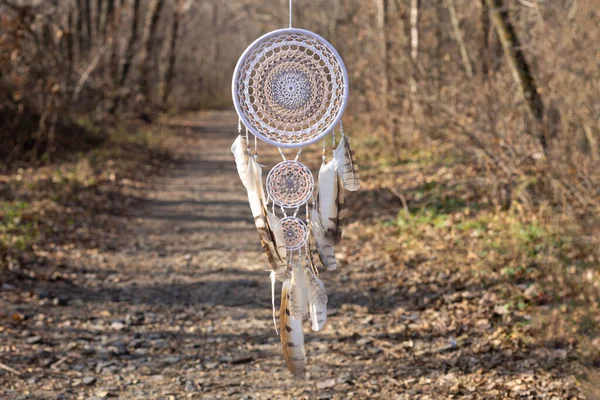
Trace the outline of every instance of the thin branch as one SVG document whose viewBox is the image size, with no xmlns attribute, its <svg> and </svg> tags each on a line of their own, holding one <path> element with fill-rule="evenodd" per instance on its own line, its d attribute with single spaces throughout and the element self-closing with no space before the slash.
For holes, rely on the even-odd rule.
<svg viewBox="0 0 600 400">
<path fill-rule="evenodd" d="M 21 376 L 21 373 L 18 371 L 8 366 L 7 365 L 0 362 L 0 369 L 2 369 L 6 371 L 14 374 L 18 376 Z"/>
<path fill-rule="evenodd" d="M 73 101 L 78 101 L 80 93 L 88 79 L 91 74 L 98 65 L 103 56 L 106 52 L 108 48 L 110 41 L 102 47 L 96 54 L 94 58 L 90 63 L 86 69 L 82 74 L 74 90 Z"/>
</svg>

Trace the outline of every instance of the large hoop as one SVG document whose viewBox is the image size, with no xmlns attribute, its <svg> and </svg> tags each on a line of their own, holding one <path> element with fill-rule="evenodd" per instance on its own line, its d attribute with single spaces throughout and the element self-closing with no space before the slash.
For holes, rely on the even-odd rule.
<svg viewBox="0 0 600 400">
<path fill-rule="evenodd" d="M 317 34 L 306 30 L 292 28 L 273 31 L 259 38 L 246 49 L 238 62 L 233 76 L 232 91 L 235 108 L 244 125 L 261 140 L 275 146 L 284 147 L 302 147 L 316 142 L 328 134 L 340 120 L 347 104 L 349 86 L 346 68 L 339 54 L 331 44 Z"/>
</svg>

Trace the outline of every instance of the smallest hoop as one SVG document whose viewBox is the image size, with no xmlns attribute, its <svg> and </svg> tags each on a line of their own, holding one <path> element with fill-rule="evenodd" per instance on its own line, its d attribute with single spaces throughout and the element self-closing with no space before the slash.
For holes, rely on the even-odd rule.
<svg viewBox="0 0 600 400">
<path fill-rule="evenodd" d="M 283 229 L 286 248 L 289 250 L 297 250 L 305 246 L 306 242 L 308 238 L 308 228 L 306 224 L 300 219 L 295 217 L 284 217 L 280 222 Z"/>
</svg>

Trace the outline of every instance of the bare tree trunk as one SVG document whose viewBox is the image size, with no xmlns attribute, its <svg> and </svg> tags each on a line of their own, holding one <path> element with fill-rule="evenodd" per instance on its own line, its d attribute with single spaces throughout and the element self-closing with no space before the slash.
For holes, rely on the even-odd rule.
<svg viewBox="0 0 600 400">
<path fill-rule="evenodd" d="M 141 63 L 140 74 L 140 93 L 145 96 L 146 100 L 149 96 L 149 75 L 153 65 L 152 64 L 154 59 L 152 56 L 154 44 L 156 40 L 158 23 L 162 9 L 164 5 L 164 0 L 154 0 L 153 9 L 147 22 L 148 28 L 148 33 L 145 48 L 145 53 Z"/>
<path fill-rule="evenodd" d="M 414 119 L 413 140 L 417 140 L 417 131 L 416 127 L 423 119 L 423 111 L 417 98 L 417 93 L 418 87 L 417 82 L 419 70 L 418 58 L 419 52 L 419 22 L 420 0 L 411 0 L 410 19 L 410 31 L 411 39 L 410 50 L 412 71 L 410 77 L 410 94 L 412 115 Z"/>
<path fill-rule="evenodd" d="M 86 36 L 86 49 L 88 53 L 91 49 L 93 40 L 92 28 L 91 5 L 91 0 L 86 0 L 84 1 L 85 5 L 85 14 Z"/>
<path fill-rule="evenodd" d="M 482 73 L 485 77 L 489 74 L 491 62 L 490 43 L 490 17 L 489 10 L 486 3 L 486 0 L 481 0 L 481 4 L 482 10 L 481 14 L 482 36 L 481 50 L 482 54 L 481 61 L 481 67 Z"/>
<path fill-rule="evenodd" d="M 124 59 L 123 69 L 119 83 L 121 87 L 125 84 L 132 65 L 135 54 L 135 49 L 137 45 L 138 39 L 138 27 L 140 8 L 140 0 L 133 0 L 133 12 L 131 24 L 131 34 L 125 54 L 125 61 Z"/>
<path fill-rule="evenodd" d="M 586 124 L 584 126 L 584 131 L 587 142 L 592 160 L 596 162 L 600 160 L 599 151 L 598 141 L 594 132 L 594 129 L 590 125 Z"/>
<path fill-rule="evenodd" d="M 74 42 L 73 38 L 74 20 L 73 22 L 74 16 L 73 17 L 74 11 L 70 6 L 69 8 L 67 18 L 67 31 L 65 41 L 66 45 L 67 57 L 67 84 L 70 83 L 73 72 L 75 60 L 74 57 Z"/>
<path fill-rule="evenodd" d="M 544 105 L 530 68 L 521 49 L 521 45 L 516 32 L 510 21 L 508 13 L 503 4 L 502 0 L 486 0 L 490 13 L 491 20 L 499 37 L 513 77 L 524 99 L 529 113 L 536 123 L 537 136 L 544 151 L 547 153 L 548 145 L 544 127 Z"/>
<path fill-rule="evenodd" d="M 83 30 L 83 18 L 84 0 L 76 0 L 77 15 L 76 24 L 76 30 L 78 53 L 78 61 L 81 61 L 85 52 L 85 40 Z"/>
<path fill-rule="evenodd" d="M 459 47 L 461 58 L 467 75 L 470 79 L 473 75 L 473 70 L 468 54 L 467 50 L 460 27 L 460 21 L 459 21 L 455 5 L 454 0 L 446 0 L 447 6 L 449 13 L 454 34 Z"/>
<path fill-rule="evenodd" d="M 103 6 L 104 3 L 103 0 L 96 0 L 96 24 L 95 28 L 96 36 L 97 40 L 100 41 L 100 34 L 102 30 L 101 25 L 102 24 Z"/>
<path fill-rule="evenodd" d="M 330 0 L 331 4 L 332 4 L 333 10 L 331 17 L 329 19 L 328 32 L 329 38 L 334 39 L 337 37 L 337 29 L 339 21 L 340 16 L 341 8 L 340 0 Z"/>
<path fill-rule="evenodd" d="M 383 50 L 382 59 L 384 67 L 384 71 L 382 79 L 382 90 L 384 98 L 384 117 L 387 123 L 388 131 L 390 135 L 394 152 L 398 151 L 398 139 L 396 133 L 395 119 L 391 109 L 392 96 L 390 87 L 392 79 L 391 74 L 391 41 L 387 34 L 387 29 L 389 25 L 390 4 L 390 0 L 380 0 L 378 8 L 380 15 L 378 19 L 378 27 L 382 36 Z"/>
<path fill-rule="evenodd" d="M 415 63 L 418 57 L 419 39 L 419 32 L 418 28 L 420 0 L 411 0 L 410 20 L 411 32 L 411 58 Z"/>
<path fill-rule="evenodd" d="M 107 3 L 105 16 L 103 25 L 102 30 L 102 35 L 105 40 L 106 40 L 107 33 L 107 29 L 109 25 L 113 24 L 114 18 L 113 20 L 115 10 L 115 6 L 116 0 L 108 0 Z"/>
<path fill-rule="evenodd" d="M 416 73 L 418 56 L 419 44 L 419 29 L 418 25 L 419 21 L 419 14 L 420 0 L 411 0 L 410 21 L 411 43 L 411 58 L 413 66 L 413 73 L 411 79 L 411 93 L 415 94 L 417 90 L 416 79 Z"/>
<path fill-rule="evenodd" d="M 183 11 L 183 0 L 178 0 L 173 14 L 173 20 L 171 30 L 171 39 L 168 52 L 168 64 L 165 79 L 164 89 L 162 101 L 163 106 L 166 106 L 168 100 L 172 90 L 173 82 L 175 76 L 175 72 L 177 49 L 176 47 L 178 35 L 180 19 Z"/>
<path fill-rule="evenodd" d="M 220 17 L 220 8 L 221 4 L 217 1 L 218 2 L 214 2 L 213 8 L 212 19 L 212 30 L 216 36 L 220 35 L 221 26 Z M 221 57 L 221 49 L 222 45 L 219 41 L 215 40 L 213 43 L 213 62 L 218 65 Z M 222 71 L 216 67 L 211 70 L 210 78 L 217 82 L 221 81 L 221 75 Z M 217 85 L 213 85 L 211 92 L 215 95 L 217 94 L 215 90 Z"/>
<path fill-rule="evenodd" d="M 110 66 L 109 70 L 112 82 L 116 86 L 119 80 L 119 65 L 120 53 L 119 36 L 118 34 L 120 30 L 121 20 L 122 0 L 109 0 L 113 9 L 110 25 L 109 40 L 111 43 L 110 58 L 109 62 Z"/>
</svg>

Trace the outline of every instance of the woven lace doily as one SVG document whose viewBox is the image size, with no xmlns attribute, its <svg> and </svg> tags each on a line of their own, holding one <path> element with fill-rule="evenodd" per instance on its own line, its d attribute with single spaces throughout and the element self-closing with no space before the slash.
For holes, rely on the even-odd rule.
<svg viewBox="0 0 600 400">
<path fill-rule="evenodd" d="M 312 32 L 299 29 L 282 29 L 264 35 L 247 48 L 238 62 L 233 78 L 233 97 L 236 110 L 244 124 L 251 132 L 265 142 L 282 147 L 300 147 L 316 142 L 331 131 L 341 118 L 348 100 L 348 77 L 343 61 L 333 46 L 324 39 Z"/>
<path fill-rule="evenodd" d="M 300 162 L 288 160 L 276 165 L 268 174 L 266 187 L 269 197 L 278 205 L 285 208 L 296 208 L 306 203 L 313 194 L 314 180 L 310 169 Z"/>
<path fill-rule="evenodd" d="M 289 250 L 295 250 L 299 249 L 305 245 L 308 238 L 308 228 L 306 224 L 300 219 L 296 217 L 286 217 L 282 219 L 281 218 L 280 222 L 283 229 L 286 248 Z"/>
</svg>

